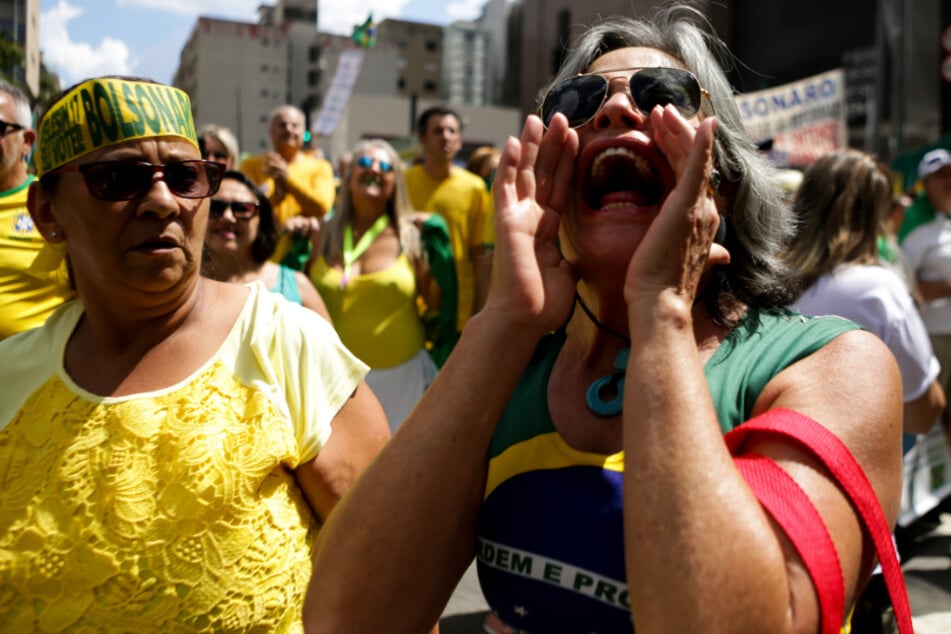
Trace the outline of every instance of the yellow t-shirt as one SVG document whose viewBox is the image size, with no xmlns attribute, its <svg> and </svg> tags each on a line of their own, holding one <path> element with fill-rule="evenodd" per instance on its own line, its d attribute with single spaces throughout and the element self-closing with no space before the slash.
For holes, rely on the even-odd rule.
<svg viewBox="0 0 951 634">
<path fill-rule="evenodd" d="M 0 193 L 0 340 L 16 333 L 42 325 L 57 307 L 73 295 L 67 285 L 59 284 L 53 275 L 31 271 L 30 267 L 45 242 L 34 226 L 26 206 L 29 184 L 35 179 L 31 176 L 20 187 Z"/>
<path fill-rule="evenodd" d="M 335 200 L 336 190 L 332 165 L 327 160 L 319 159 L 299 151 L 294 159 L 288 163 L 288 182 L 307 193 L 308 197 L 321 205 L 326 213 L 332 209 Z M 265 155 L 255 155 L 249 157 L 242 162 L 240 169 L 269 196 L 274 190 L 274 180 L 264 173 Z M 302 209 L 301 201 L 295 193 L 288 191 L 281 202 L 274 207 L 275 220 L 279 230 L 288 219 L 300 214 Z M 288 234 L 282 234 L 271 260 L 279 263 L 291 248 L 292 242 Z"/>
<path fill-rule="evenodd" d="M 458 309 L 457 327 L 460 331 L 472 314 L 475 298 L 475 278 L 472 261 L 473 251 L 481 248 L 486 238 L 485 231 L 488 211 L 486 191 L 484 181 L 477 176 L 461 168 L 452 168 L 449 177 L 440 181 L 432 178 L 420 164 L 408 167 L 405 173 L 408 193 L 413 207 L 418 211 L 438 213 L 445 221 L 449 231 L 455 264 L 458 284 Z"/>
<path fill-rule="evenodd" d="M 353 276 L 345 287 L 341 288 L 342 272 L 329 266 L 321 255 L 311 267 L 310 277 L 322 298 L 341 339 L 350 351 L 374 369 L 395 367 L 411 359 L 424 345 L 425 335 L 416 304 L 416 281 L 412 265 L 404 252 L 388 269 L 372 273 Z"/>
<path fill-rule="evenodd" d="M 329 324 L 311 312 L 283 300 L 256 283 L 234 327 L 216 354 L 190 378 L 162 390 L 122 397 L 98 397 L 77 386 L 62 367 L 67 340 L 84 312 L 79 301 L 66 304 L 43 327 L 0 342 L 0 510 L 0 631 L 189 631 L 301 631 L 302 602 L 311 571 L 311 553 L 318 526 L 291 471 L 318 454 L 330 436 L 332 420 L 366 372 L 366 367 L 343 348 Z"/>
<path fill-rule="evenodd" d="M 332 165 L 327 161 L 299 152 L 294 159 L 288 163 L 288 180 L 298 188 L 308 192 L 310 197 L 324 208 L 325 213 L 332 208 L 335 198 L 334 178 Z M 264 173 L 265 155 L 255 155 L 249 157 L 242 162 L 240 169 L 268 195 L 274 191 L 274 180 Z M 289 190 L 286 196 L 274 209 L 275 217 L 279 227 L 290 218 L 300 214 L 302 208 L 301 201 Z"/>
</svg>

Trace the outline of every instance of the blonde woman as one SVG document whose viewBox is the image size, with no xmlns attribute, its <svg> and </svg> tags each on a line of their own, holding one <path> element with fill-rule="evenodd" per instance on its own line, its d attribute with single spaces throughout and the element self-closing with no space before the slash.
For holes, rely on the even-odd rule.
<svg viewBox="0 0 951 634">
<path fill-rule="evenodd" d="M 435 376 L 435 366 L 425 347 L 425 330 L 417 304 L 418 298 L 428 307 L 439 307 L 441 299 L 440 287 L 434 281 L 423 250 L 421 235 L 422 217 L 415 214 L 408 200 L 401 162 L 392 147 L 383 140 L 366 140 L 353 147 L 353 158 L 343 176 L 338 202 L 333 218 L 321 227 L 317 252 L 309 271 L 310 278 L 322 296 L 344 344 L 372 369 L 367 380 L 384 407 L 391 427 L 395 431 Z"/>
</svg>

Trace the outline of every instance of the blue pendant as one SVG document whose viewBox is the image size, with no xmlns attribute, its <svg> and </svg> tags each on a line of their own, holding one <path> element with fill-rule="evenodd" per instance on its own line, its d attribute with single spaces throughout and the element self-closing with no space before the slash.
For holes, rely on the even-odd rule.
<svg viewBox="0 0 951 634">
<path fill-rule="evenodd" d="M 616 415 L 622 411 L 624 384 L 624 377 L 629 356 L 630 348 L 624 348 L 618 352 L 614 360 L 614 373 L 604 376 L 594 381 L 589 387 L 586 393 L 585 400 L 586 405 L 591 412 L 602 417 L 608 417 Z M 607 399 L 603 398 L 605 393 L 614 394 L 613 398 Z"/>
</svg>

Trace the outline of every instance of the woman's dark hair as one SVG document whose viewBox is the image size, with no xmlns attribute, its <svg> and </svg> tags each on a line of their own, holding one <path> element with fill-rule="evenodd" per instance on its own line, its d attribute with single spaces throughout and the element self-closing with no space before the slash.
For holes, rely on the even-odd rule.
<svg viewBox="0 0 951 634">
<path fill-rule="evenodd" d="M 251 245 L 251 252 L 253 260 L 258 263 L 262 263 L 268 260 L 274 253 L 276 249 L 279 235 L 272 206 L 267 196 L 243 173 L 239 171 L 230 170 L 225 172 L 222 177 L 222 182 L 226 180 L 234 180 L 245 186 L 254 194 L 258 204 L 259 224 L 258 233 Z"/>
</svg>

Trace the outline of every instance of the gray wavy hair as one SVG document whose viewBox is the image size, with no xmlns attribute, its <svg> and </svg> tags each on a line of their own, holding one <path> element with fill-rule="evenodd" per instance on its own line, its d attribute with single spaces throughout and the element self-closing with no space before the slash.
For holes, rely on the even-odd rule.
<svg viewBox="0 0 951 634">
<path fill-rule="evenodd" d="M 322 242 L 320 251 L 329 262 L 342 261 L 342 248 L 344 227 L 351 222 L 354 214 L 350 181 L 357 159 L 372 149 L 382 149 L 394 169 L 395 183 L 393 194 L 387 202 L 386 212 L 397 230 L 401 247 L 413 261 L 420 257 L 420 236 L 419 231 L 413 221 L 414 209 L 410 201 L 404 174 L 404 166 L 399 156 L 390 144 L 381 139 L 368 139 L 358 142 L 351 151 L 352 158 L 348 164 L 345 172 L 341 177 L 341 185 L 335 204 L 334 213 L 323 232 Z"/>
<path fill-rule="evenodd" d="M 14 103 L 16 123 L 26 128 L 32 128 L 33 117 L 29 99 L 21 89 L 5 80 L 0 79 L 0 91 L 7 93 L 12 99 Z"/>
<path fill-rule="evenodd" d="M 732 55 L 714 32 L 707 18 L 695 8 L 684 5 L 674 5 L 660 9 L 650 17 L 638 18 L 621 17 L 609 18 L 589 28 L 576 43 L 550 86 L 587 70 L 596 59 L 613 50 L 631 47 L 647 47 L 662 51 L 680 60 L 709 92 L 709 99 L 703 99 L 700 116 L 716 116 L 718 120 L 714 144 L 714 158 L 717 169 L 735 192 L 731 208 L 725 214 L 728 220 L 727 247 L 731 254 L 731 265 L 716 269 L 702 296 L 714 320 L 725 325 L 731 325 L 724 315 L 739 301 L 753 308 L 776 310 L 794 301 L 798 294 L 795 278 L 780 254 L 794 232 L 791 214 L 776 183 L 775 169 L 758 150 L 745 130 L 729 83 L 720 62 L 732 62 Z"/>
</svg>

